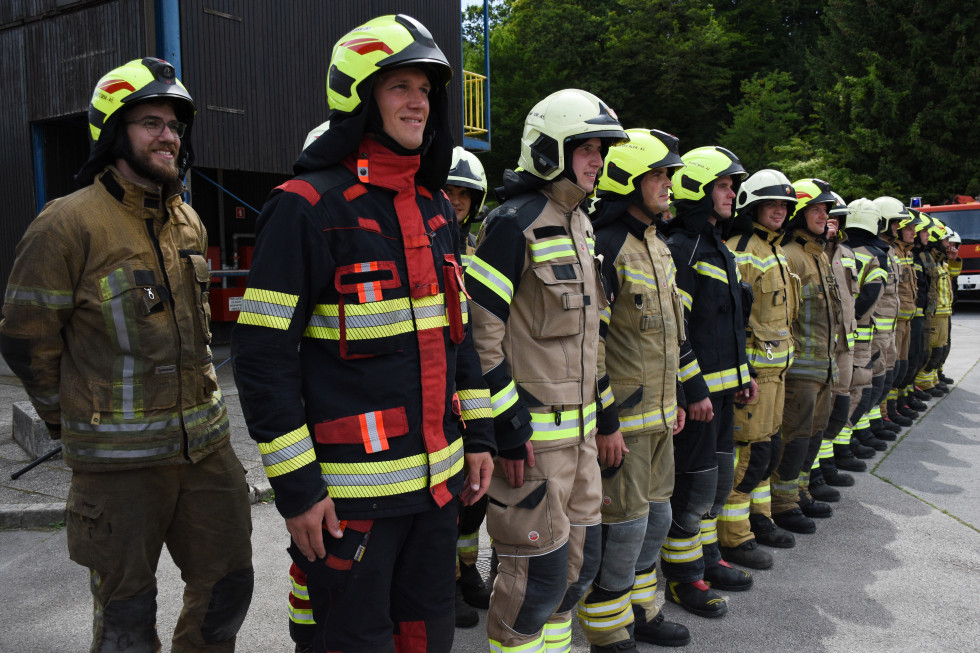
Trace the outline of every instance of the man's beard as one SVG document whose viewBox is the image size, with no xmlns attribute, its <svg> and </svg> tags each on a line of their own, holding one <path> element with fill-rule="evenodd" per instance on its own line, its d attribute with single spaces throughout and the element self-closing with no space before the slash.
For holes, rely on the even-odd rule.
<svg viewBox="0 0 980 653">
<path fill-rule="evenodd" d="M 131 142 L 127 139 L 123 139 L 119 153 L 137 175 L 147 180 L 163 186 L 169 186 L 177 182 L 179 173 L 176 163 L 177 153 L 165 168 L 159 165 L 164 160 L 154 161 L 152 153 L 148 151 L 134 152 Z"/>
</svg>

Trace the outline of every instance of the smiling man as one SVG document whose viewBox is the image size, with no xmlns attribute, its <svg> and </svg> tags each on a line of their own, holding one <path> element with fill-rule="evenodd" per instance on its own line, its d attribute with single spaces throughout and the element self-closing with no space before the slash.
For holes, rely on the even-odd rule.
<svg viewBox="0 0 980 653">
<path fill-rule="evenodd" d="M 443 192 L 453 153 L 447 90 L 453 69 L 425 26 L 407 15 L 389 15 L 373 19 L 341 38 L 333 49 L 328 79 L 329 127 L 305 149 L 293 167 L 298 175 L 273 191 L 258 220 L 256 250 L 233 343 L 235 374 L 250 435 L 256 440 L 291 540 L 290 557 L 305 575 L 315 627 L 313 651 L 399 651 L 407 653 L 449 653 L 454 635 L 454 575 L 458 507 L 478 501 L 489 483 L 494 446 L 490 420 L 490 400 L 470 334 L 468 304 L 462 284 L 456 217 Z"/>
<path fill-rule="evenodd" d="M 96 86 L 89 109 L 92 154 L 76 177 L 82 190 L 48 203 L 21 240 L 5 298 L 0 348 L 54 437 L 61 437 L 65 460 L 72 470 L 67 520 L 69 554 L 74 561 L 90 569 L 94 607 L 93 650 L 160 651 L 156 627 L 156 567 L 164 543 L 186 580 L 183 609 L 171 641 L 173 650 L 232 651 L 252 595 L 250 508 L 243 470 L 229 442 L 229 424 L 211 360 L 205 230 L 196 212 L 181 200 L 182 178 L 190 163 L 190 134 L 195 112 L 194 102 L 168 62 L 148 58 L 129 62 L 105 75 Z"/>
</svg>

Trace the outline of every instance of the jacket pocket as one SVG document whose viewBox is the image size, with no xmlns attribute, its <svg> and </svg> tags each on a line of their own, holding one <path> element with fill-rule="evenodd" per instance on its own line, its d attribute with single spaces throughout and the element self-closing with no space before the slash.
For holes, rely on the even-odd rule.
<svg viewBox="0 0 980 653">
<path fill-rule="evenodd" d="M 213 335 L 210 330 L 211 312 L 209 301 L 209 288 L 211 272 L 208 267 L 207 261 L 201 254 L 191 254 L 187 256 L 193 271 L 193 278 L 197 285 L 197 312 L 201 337 L 205 344 L 210 344 Z"/>
<path fill-rule="evenodd" d="M 521 488 L 511 488 L 504 478 L 496 477 L 488 493 L 487 518 L 488 533 L 492 539 L 505 545 L 534 550 L 545 550 L 552 547 L 555 542 L 554 531 L 552 527 L 552 514 L 547 479 L 533 480 L 525 480 Z"/>
<path fill-rule="evenodd" d="M 338 267 L 335 273 L 334 285 L 339 294 L 338 313 L 339 345 L 341 358 L 356 359 L 396 353 L 401 351 L 402 335 L 414 329 L 410 300 L 405 297 L 395 297 L 388 291 L 401 288 L 402 283 L 394 261 L 375 261 Z"/>
<path fill-rule="evenodd" d="M 375 453 L 389 449 L 388 439 L 405 435 L 409 431 L 406 410 L 402 407 L 387 409 L 343 417 L 317 423 L 314 427 L 315 441 L 322 444 L 361 444 L 367 453 Z"/>
<path fill-rule="evenodd" d="M 591 303 L 592 298 L 584 292 L 584 278 L 580 263 L 576 261 L 567 263 L 553 263 L 537 265 L 532 270 L 536 278 L 536 284 L 532 325 L 532 337 L 540 339 L 576 335 L 582 333 L 586 306 Z"/>
</svg>

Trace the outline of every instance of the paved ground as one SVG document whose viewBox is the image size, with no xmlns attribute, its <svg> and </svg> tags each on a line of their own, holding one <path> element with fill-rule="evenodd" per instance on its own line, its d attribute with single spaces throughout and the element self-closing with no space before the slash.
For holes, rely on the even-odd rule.
<svg viewBox="0 0 980 653">
<path fill-rule="evenodd" d="M 816 535 L 799 537 L 796 549 L 775 551 L 774 569 L 755 573 L 755 587 L 748 593 L 729 595 L 730 613 L 718 621 L 690 616 L 672 604 L 663 607 L 667 617 L 690 626 L 694 639 L 688 651 L 829 651 L 977 651 L 980 637 L 975 591 L 980 582 L 980 382 L 980 308 L 966 307 L 953 318 L 953 352 L 945 372 L 957 381 L 953 393 L 938 402 L 883 455 L 876 458 L 871 472 L 857 475 L 857 485 L 847 490 L 832 519 L 819 522 Z M 68 560 L 63 528 L 4 528 L 0 533 L 0 652 L 86 652 L 90 635 L 91 604 L 87 589 L 87 572 Z M 238 651 L 261 653 L 293 650 L 286 633 L 285 597 L 288 590 L 286 543 L 282 522 L 272 505 L 257 503 L 253 509 L 256 587 L 251 609 L 239 638 Z M 23 389 L 0 366 L 0 516 L 7 524 L 21 520 L 45 525 L 60 521 L 70 473 L 57 461 L 47 463 L 14 482 L 9 474 L 30 460 L 10 439 L 10 402 L 24 400 Z M 266 484 L 255 448 L 245 433 L 236 394 L 227 365 L 218 370 L 232 416 L 235 445 L 259 498 Z M 159 569 L 159 627 L 163 641 L 171 633 L 180 606 L 180 574 L 165 553 Z M 466 653 L 488 650 L 482 627 L 457 631 L 455 650 Z M 589 650 L 576 626 L 572 649 L 577 653 Z M 228 348 L 218 346 L 215 361 L 223 361 Z"/>
</svg>

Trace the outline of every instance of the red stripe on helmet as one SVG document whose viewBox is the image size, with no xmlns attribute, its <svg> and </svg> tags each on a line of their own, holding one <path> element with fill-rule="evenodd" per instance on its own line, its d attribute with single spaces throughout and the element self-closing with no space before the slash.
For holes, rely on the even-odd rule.
<svg viewBox="0 0 980 653">
<path fill-rule="evenodd" d="M 120 79 L 110 79 L 99 85 L 99 88 L 110 94 L 114 94 L 121 89 L 126 89 L 134 93 L 136 89 L 127 81 Z"/>
</svg>

